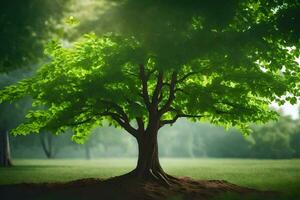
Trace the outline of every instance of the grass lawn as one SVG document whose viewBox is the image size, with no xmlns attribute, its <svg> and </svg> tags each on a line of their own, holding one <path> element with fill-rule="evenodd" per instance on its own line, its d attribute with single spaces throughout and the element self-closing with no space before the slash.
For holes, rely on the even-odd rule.
<svg viewBox="0 0 300 200">
<path fill-rule="evenodd" d="M 300 197 L 300 159 L 286 160 L 267 160 L 245 159 L 161 159 L 162 165 L 167 172 L 176 176 L 188 176 L 197 179 L 211 179 L 226 180 L 232 183 L 262 190 L 271 190 L 280 191 L 286 193 L 294 194 Z M 0 184 L 9 184 L 27 182 L 61 182 L 84 178 L 108 178 L 112 176 L 120 175 L 129 171 L 134 168 L 136 160 L 132 159 L 125 159 L 120 159 L 82 160 L 68 160 L 64 159 L 50 160 L 14 160 L 14 167 L 10 168 L 0 168 Z"/>
</svg>

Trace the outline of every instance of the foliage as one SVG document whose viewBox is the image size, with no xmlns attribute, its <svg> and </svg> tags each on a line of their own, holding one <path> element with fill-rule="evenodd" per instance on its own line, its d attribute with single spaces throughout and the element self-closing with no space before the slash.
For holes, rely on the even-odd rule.
<svg viewBox="0 0 300 200">
<path fill-rule="evenodd" d="M 0 35 L 0 72 L 5 72 L 14 70 L 36 62 L 38 58 L 42 56 L 42 49 L 45 42 L 57 28 L 55 23 L 62 17 L 63 13 L 66 9 L 66 7 L 70 1 L 68 0 L 45 0 L 41 1 L 37 0 L 23 0 L 21 1 L 14 0 L 10 1 L 5 1 L 1 2 L 0 13 L 0 24 L 1 28 Z"/>
<path fill-rule="evenodd" d="M 32 102 L 30 98 L 26 97 L 24 98 L 19 100 L 13 103 L 10 103 L 6 102 L 0 105 L 0 127 L 2 131 L 10 130 L 11 129 L 15 127 L 22 122 L 24 122 L 24 116 L 29 109 L 30 109 L 31 105 Z M 14 83 L 21 79 L 28 77 L 30 73 L 26 70 L 21 69 L 10 73 L 11 74 L 0 74 L 0 88 L 4 88 L 6 86 Z"/>
<path fill-rule="evenodd" d="M 252 136 L 255 142 L 252 147 L 253 151 L 252 151 L 254 155 L 251 156 L 255 157 L 279 158 L 288 158 L 293 156 L 294 150 L 291 145 L 291 142 L 296 131 L 296 122 L 287 117 L 281 117 L 278 122 L 270 123 L 264 126 L 258 127 L 253 132 Z"/>
<path fill-rule="evenodd" d="M 0 101 L 14 101 L 19 98 L 28 95 L 32 96 L 34 109 L 27 114 L 27 121 L 13 130 L 14 134 L 26 134 L 46 129 L 62 132 L 71 125 L 74 132 L 73 139 L 80 142 L 89 135 L 92 128 L 102 125 L 104 121 L 109 121 L 112 125 L 120 126 L 133 135 L 137 134 L 138 129 L 151 125 L 152 115 L 159 116 L 159 127 L 174 123 L 179 117 L 186 117 L 195 121 L 203 120 L 228 127 L 237 126 L 245 133 L 249 133 L 249 122 L 264 122 L 277 117 L 276 112 L 269 109 L 269 105 L 273 100 L 281 104 L 287 101 L 294 104 L 299 96 L 300 86 L 299 81 L 300 69 L 295 60 L 299 55 L 299 26 L 296 22 L 299 17 L 299 1 L 261 1 L 255 2 L 250 0 L 230 1 L 172 1 L 128 0 L 115 6 L 107 11 L 114 14 L 111 19 L 115 21 L 99 37 L 92 33 L 86 34 L 70 47 L 65 47 L 58 41 L 52 41 L 44 51 L 52 58 L 49 63 L 43 65 L 33 77 L 19 82 L 0 91 Z"/>
</svg>

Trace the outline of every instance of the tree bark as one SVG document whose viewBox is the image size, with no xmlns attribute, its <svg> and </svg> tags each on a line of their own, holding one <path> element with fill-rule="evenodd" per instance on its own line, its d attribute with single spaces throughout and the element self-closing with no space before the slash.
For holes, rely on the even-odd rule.
<svg viewBox="0 0 300 200">
<path fill-rule="evenodd" d="M 169 182 L 169 178 L 172 176 L 167 175 L 163 170 L 161 166 L 159 161 L 158 150 L 157 135 L 157 131 L 153 130 L 149 132 L 145 131 L 140 137 L 137 138 L 139 154 L 138 153 L 138 158 L 137 165 L 134 171 L 134 174 L 139 178 L 146 180 L 151 180 L 158 181 L 166 185 L 170 185 Z"/>
<path fill-rule="evenodd" d="M 0 132 L 0 166 L 4 167 L 8 167 L 12 166 L 10 151 L 10 147 L 8 131 L 5 130 Z"/>
</svg>

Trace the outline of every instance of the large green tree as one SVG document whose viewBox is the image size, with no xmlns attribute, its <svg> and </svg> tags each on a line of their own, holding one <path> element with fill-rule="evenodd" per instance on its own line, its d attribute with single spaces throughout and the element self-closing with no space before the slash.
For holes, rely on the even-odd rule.
<svg viewBox="0 0 300 200">
<path fill-rule="evenodd" d="M 183 1 L 159 0 L 127 0 L 113 6 L 103 14 L 110 25 L 103 29 L 100 37 L 93 33 L 85 35 L 70 47 L 65 47 L 57 41 L 50 43 L 45 52 L 52 58 L 50 62 L 41 67 L 35 75 L 6 88 L 0 92 L 0 101 L 13 101 L 29 94 L 34 100 L 34 109 L 28 113 L 26 122 L 14 129 L 14 134 L 26 134 L 46 129 L 62 132 L 72 126 L 74 133 L 73 139 L 82 143 L 93 127 L 101 125 L 105 121 L 110 121 L 113 125 L 121 127 L 137 139 L 139 153 L 137 167 L 129 174 L 142 178 L 155 178 L 169 185 L 172 178 L 163 171 L 158 158 L 157 136 L 160 128 L 166 125 L 175 123 L 178 118 L 186 118 L 196 121 L 201 120 L 230 127 L 237 126 L 244 132 L 248 132 L 247 124 L 251 122 L 262 122 L 276 118 L 277 113 L 269 109 L 269 104 L 273 101 L 280 103 L 288 101 L 295 103 L 299 95 L 299 65 L 294 61 L 299 55 L 299 15 L 299 1 L 277 0 L 260 1 L 244 0 L 211 0 L 197 1 L 187 0 Z"/>
</svg>

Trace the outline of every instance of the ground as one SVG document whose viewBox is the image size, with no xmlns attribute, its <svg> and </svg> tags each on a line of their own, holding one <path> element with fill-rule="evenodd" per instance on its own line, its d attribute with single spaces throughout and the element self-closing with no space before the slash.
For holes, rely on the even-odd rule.
<svg viewBox="0 0 300 200">
<path fill-rule="evenodd" d="M 261 190 L 277 191 L 281 194 L 281 199 L 300 199 L 300 163 L 300 159 L 288 160 L 264 160 L 242 159 L 161 159 L 162 165 L 167 172 L 175 176 L 184 177 L 190 177 L 196 180 L 225 180 L 225 182 L 217 182 L 219 187 L 228 186 L 226 181 L 241 186 Z M 99 178 L 103 179 L 124 174 L 134 167 L 135 163 L 135 159 L 105 159 L 101 160 L 93 160 L 89 161 L 81 160 L 14 160 L 15 167 L 6 169 L 0 167 L 0 184 L 2 185 L 26 182 L 26 183 L 63 182 L 86 178 Z M 233 194 L 226 193 L 215 198 L 222 199 L 236 199 Z M 85 180 L 90 184 L 99 184 L 98 180 L 92 179 Z M 84 182 L 75 182 L 81 189 Z M 216 184 L 216 182 L 205 182 L 206 186 L 210 184 Z M 147 188 L 155 188 L 155 185 L 146 185 Z M 74 186 L 74 181 L 68 185 Z M 203 182 L 198 182 L 200 186 Z M 47 187 L 53 187 L 53 184 Z"/>
</svg>

